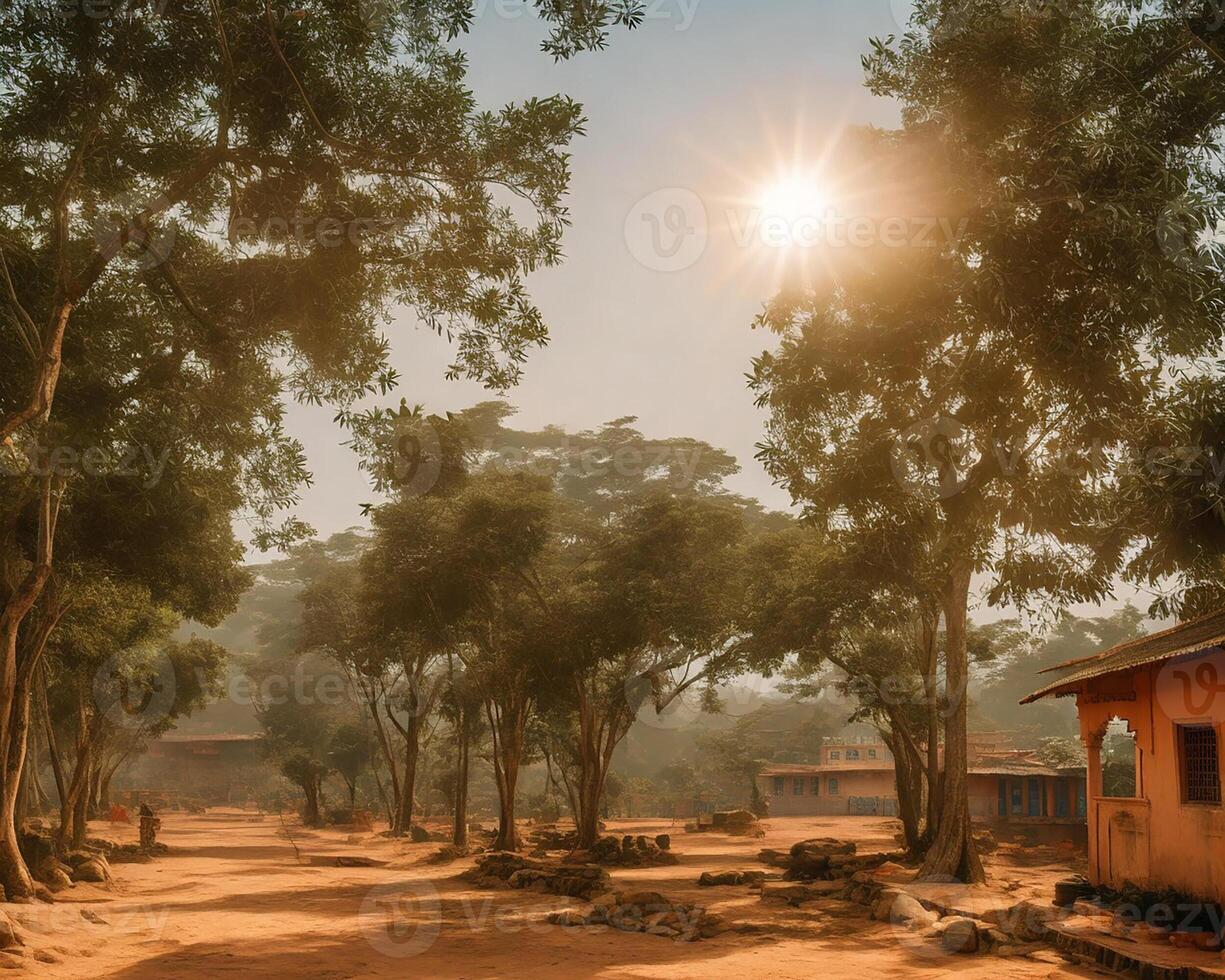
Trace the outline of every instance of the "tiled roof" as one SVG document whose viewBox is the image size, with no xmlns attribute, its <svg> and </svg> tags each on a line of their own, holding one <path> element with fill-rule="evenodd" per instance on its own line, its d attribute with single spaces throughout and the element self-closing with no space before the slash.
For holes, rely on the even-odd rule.
<svg viewBox="0 0 1225 980">
<path fill-rule="evenodd" d="M 1217 647 L 1225 646 L 1225 608 L 1166 630 L 1124 643 L 1089 657 L 1048 668 L 1045 673 L 1057 670 L 1072 669 L 1070 673 L 1022 700 L 1021 704 L 1028 704 L 1053 694 L 1061 696 L 1074 693 L 1081 684 L 1091 679 L 1202 652 Z"/>
</svg>

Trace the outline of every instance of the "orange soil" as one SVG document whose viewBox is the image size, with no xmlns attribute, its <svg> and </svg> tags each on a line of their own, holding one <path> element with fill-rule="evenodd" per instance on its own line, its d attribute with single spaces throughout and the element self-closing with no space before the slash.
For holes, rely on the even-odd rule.
<svg viewBox="0 0 1225 980">
<path fill-rule="evenodd" d="M 761 869 L 754 856 L 761 847 L 783 848 L 810 836 L 835 836 L 860 840 L 861 850 L 892 848 L 889 821 L 857 818 L 771 818 L 764 840 L 686 833 L 665 821 L 618 821 L 610 832 L 672 833 L 679 866 L 613 872 L 615 886 L 652 888 L 675 900 L 705 904 L 728 920 L 758 924 L 762 929 L 689 944 L 597 927 L 562 929 L 544 921 L 549 911 L 584 904 L 525 892 L 476 890 L 455 877 L 470 861 L 438 867 L 420 863 L 438 844 L 406 844 L 368 835 L 291 829 L 302 856 L 299 863 L 276 818 L 216 811 L 202 817 L 165 813 L 161 838 L 173 852 L 149 864 L 115 865 L 116 884 L 110 891 L 82 884 L 62 894 L 56 906 L 5 906 L 28 942 L 23 955 L 0 954 L 0 966 L 49 978 L 320 978 L 390 977 L 673 978 L 780 978 L 959 977 L 965 980 L 1089 976 L 1044 953 L 1042 961 L 984 956 L 952 957 L 887 925 L 868 921 L 862 908 L 836 901 L 793 908 L 762 900 L 743 887 L 702 889 L 694 884 L 701 871 L 730 868 Z M 1007 889 L 1008 902 L 1032 895 L 1049 899 L 1051 881 L 1067 870 L 1059 867 L 1006 868 L 993 861 L 994 892 L 975 892 L 979 900 Z M 360 855 L 389 862 L 378 868 L 345 868 L 309 863 L 341 855 Z M 126 840 L 134 833 L 99 825 L 93 832 Z"/>
</svg>

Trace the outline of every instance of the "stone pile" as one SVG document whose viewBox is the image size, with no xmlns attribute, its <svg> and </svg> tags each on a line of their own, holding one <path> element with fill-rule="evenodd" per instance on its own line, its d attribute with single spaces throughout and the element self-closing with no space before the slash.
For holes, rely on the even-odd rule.
<svg viewBox="0 0 1225 980">
<path fill-rule="evenodd" d="M 753 886 L 760 886 L 767 878 L 767 872 L 751 870 L 726 870 L 715 872 L 703 872 L 696 883 L 703 887 L 748 885 Z"/>
<path fill-rule="evenodd" d="M 970 915 L 909 894 L 900 888 L 875 881 L 869 871 L 854 874 L 847 897 L 870 908 L 871 919 L 888 923 L 921 941 L 928 941 L 950 954 L 990 953 L 1002 957 L 1025 956 L 1048 948 L 1048 923 L 1068 913 L 1055 907 L 1025 901 L 1008 908 L 992 910 L 979 915 Z"/>
<path fill-rule="evenodd" d="M 757 816 L 749 810 L 737 810 L 716 812 L 713 816 L 713 830 L 722 831 L 731 836 L 763 837 L 766 833 L 760 826 Z"/>
<path fill-rule="evenodd" d="M 461 876 L 481 887 L 507 887 L 563 896 L 589 899 L 610 890 L 609 874 L 599 865 L 576 863 L 555 863 L 510 852 L 492 852 L 478 858 L 476 865 Z"/>
<path fill-rule="evenodd" d="M 566 927 L 610 927 L 621 931 L 643 933 L 682 942 L 713 938 L 727 929 L 722 919 L 699 906 L 673 902 L 656 892 L 639 891 L 635 892 L 610 892 L 597 898 L 589 912 L 569 910 L 554 913 L 549 916 L 550 923 Z"/>
<path fill-rule="evenodd" d="M 829 838 L 817 838 L 798 842 L 786 852 L 767 848 L 759 852 L 758 859 L 769 866 L 783 869 L 786 881 L 825 881 L 849 879 L 858 872 L 875 869 L 886 863 L 900 861 L 903 856 L 900 852 L 857 854 L 855 843 Z"/>
<path fill-rule="evenodd" d="M 660 835 L 652 839 L 642 835 L 618 837 L 610 835 L 599 839 L 589 852 L 573 852 L 571 859 L 578 861 L 587 861 L 604 866 L 635 867 L 671 866 L 679 863 L 678 859 L 670 850 L 671 840 L 669 835 Z"/>
</svg>

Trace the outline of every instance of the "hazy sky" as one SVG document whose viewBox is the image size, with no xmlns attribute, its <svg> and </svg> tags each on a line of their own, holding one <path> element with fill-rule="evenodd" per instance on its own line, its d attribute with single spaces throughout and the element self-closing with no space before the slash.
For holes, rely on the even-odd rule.
<svg viewBox="0 0 1225 980">
<path fill-rule="evenodd" d="M 634 414 L 647 435 L 691 435 L 732 451 L 744 467 L 735 488 L 780 508 L 789 503 L 752 458 L 763 422 L 744 383 L 751 357 L 771 344 L 771 338 L 750 329 L 753 317 L 774 288 L 776 250 L 740 244 L 761 190 L 786 171 L 816 169 L 826 143 L 847 124 L 893 125 L 897 108 L 864 90 L 859 60 L 869 37 L 898 31 L 895 10 L 907 10 L 906 0 L 647 0 L 650 13 L 641 30 L 614 32 L 609 49 L 556 65 L 538 50 L 543 30 L 524 0 L 477 0 L 477 24 L 458 45 L 470 55 L 472 89 L 486 106 L 563 92 L 584 104 L 589 133 L 573 147 L 572 216 L 563 266 L 531 277 L 530 287 L 552 330 L 550 345 L 532 354 L 523 383 L 509 393 L 524 428 L 558 423 L 573 431 Z M 328 411 L 294 406 L 289 426 L 307 447 L 316 480 L 298 512 L 323 535 L 360 522 L 358 504 L 372 497 Z M 436 411 L 456 410 L 492 396 L 477 385 L 443 380 L 450 353 L 446 342 L 418 326 L 411 310 L 404 310 L 391 331 L 395 364 L 405 379 L 397 395 Z M 659 271 L 669 264 L 688 266 L 680 271 Z M 707 235 L 701 235 L 701 211 L 705 211 Z"/>
</svg>

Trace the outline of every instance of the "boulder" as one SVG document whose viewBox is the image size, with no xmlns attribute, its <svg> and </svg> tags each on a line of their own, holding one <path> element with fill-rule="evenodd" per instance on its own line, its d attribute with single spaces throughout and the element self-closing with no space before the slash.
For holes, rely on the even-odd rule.
<svg viewBox="0 0 1225 980">
<path fill-rule="evenodd" d="M 22 940 L 16 926 L 8 916 L 7 914 L 0 912 L 0 949 L 11 949 L 23 945 Z"/>
<path fill-rule="evenodd" d="M 888 911 L 887 920 L 895 924 L 902 924 L 913 930 L 923 929 L 931 926 L 940 920 L 940 914 L 927 909 L 914 897 L 904 893 L 897 895 Z"/>
<path fill-rule="evenodd" d="M 429 831 L 417 824 L 413 824 L 410 828 L 410 838 L 413 843 L 422 843 L 427 842 L 431 839 Z"/>
<path fill-rule="evenodd" d="M 943 930 L 941 934 L 941 947 L 948 952 L 958 954 L 966 954 L 978 952 L 980 942 L 977 925 L 973 919 L 953 916 L 942 919 Z"/>
<path fill-rule="evenodd" d="M 655 845 L 664 851 L 669 851 L 671 847 L 671 836 L 668 834 L 660 834 L 655 837 Z"/>
<path fill-rule="evenodd" d="M 61 867 L 48 867 L 43 873 L 40 880 L 47 886 L 52 893 L 57 893 L 65 890 L 71 887 L 72 883 L 70 876 Z"/>
<path fill-rule="evenodd" d="M 104 883 L 110 878 L 102 859 L 90 860 L 82 862 L 75 867 L 71 875 L 72 880 L 77 882 L 98 883 Z"/>
</svg>

